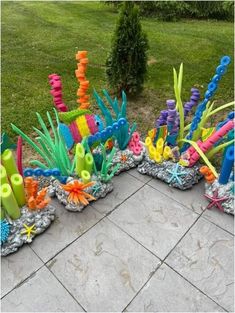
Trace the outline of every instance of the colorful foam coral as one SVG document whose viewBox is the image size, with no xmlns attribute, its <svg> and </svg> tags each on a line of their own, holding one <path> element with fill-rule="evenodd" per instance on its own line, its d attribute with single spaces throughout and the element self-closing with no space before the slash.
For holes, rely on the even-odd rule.
<svg viewBox="0 0 235 313">
<path fill-rule="evenodd" d="M 79 109 L 88 109 L 90 105 L 89 100 L 90 96 L 87 93 L 87 91 L 89 87 L 89 81 L 86 79 L 85 74 L 88 62 L 87 53 L 87 51 L 78 51 L 76 55 L 76 60 L 80 62 L 77 65 L 77 69 L 75 72 L 75 74 L 80 85 L 77 91 L 78 100 L 76 101 L 80 104 Z"/>
<path fill-rule="evenodd" d="M 89 201 L 96 200 L 95 197 L 94 197 L 86 192 L 85 191 L 87 188 L 94 185 L 94 182 L 84 183 L 81 182 L 77 180 L 62 186 L 63 189 L 69 193 L 69 201 L 73 202 L 76 204 L 81 203 L 85 205 L 89 205 Z"/>
<path fill-rule="evenodd" d="M 166 100 L 167 109 L 161 111 L 159 116 L 156 121 L 155 128 L 149 131 L 145 143 L 148 152 L 148 156 L 138 168 L 139 172 L 163 179 L 166 183 L 170 181 L 167 169 L 172 167 L 171 162 L 178 162 L 178 164 L 185 167 L 185 171 L 188 172 L 190 179 L 185 179 L 185 183 L 179 184 L 176 181 L 169 183 L 175 187 L 182 189 L 191 188 L 198 180 L 202 173 L 211 184 L 218 176 L 216 169 L 211 163 L 216 154 L 226 149 L 234 143 L 234 133 L 231 132 L 234 128 L 234 112 L 230 112 L 226 119 L 214 126 L 210 125 L 211 117 L 215 114 L 234 105 L 234 102 L 228 103 L 214 109 L 214 102 L 210 102 L 215 93 L 219 81 L 226 71 L 231 59 L 227 56 L 221 57 L 220 64 L 216 70 L 216 74 L 208 85 L 203 101 L 198 104 L 200 97 L 200 91 L 196 88 L 192 88 L 190 100 L 183 105 L 181 97 L 183 74 L 183 64 L 180 65 L 179 73 L 173 68 L 175 99 Z M 189 113 L 194 108 L 196 108 L 191 124 Z M 222 180 L 224 176 L 227 181 L 227 175 L 222 174 L 228 170 L 223 170 L 221 174 Z M 200 170 L 201 163 L 205 163 L 205 167 Z M 198 174 L 191 175 L 196 171 Z M 227 162 L 222 164 L 229 164 L 228 160 Z"/>
<path fill-rule="evenodd" d="M 25 179 L 25 187 L 26 193 L 27 205 L 30 210 L 44 209 L 47 206 L 50 201 L 50 199 L 45 197 L 48 195 L 47 194 L 47 188 L 43 188 L 42 190 L 38 191 L 38 181 L 35 180 L 34 181 L 32 177 L 28 177 L 26 178 Z"/>
<path fill-rule="evenodd" d="M 129 142 L 128 147 L 135 155 L 140 155 L 143 148 L 142 144 L 140 142 L 140 136 L 138 132 L 134 132 L 132 135 L 132 136 Z"/>
</svg>

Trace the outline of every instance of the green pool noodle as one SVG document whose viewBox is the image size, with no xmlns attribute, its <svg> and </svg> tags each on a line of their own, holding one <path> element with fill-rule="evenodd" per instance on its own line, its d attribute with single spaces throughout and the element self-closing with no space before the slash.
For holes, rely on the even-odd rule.
<svg viewBox="0 0 235 313">
<path fill-rule="evenodd" d="M 4 209 L 1 203 L 1 207 L 0 212 L 1 213 L 0 218 L 2 221 L 5 217 L 5 214 Z"/>
<path fill-rule="evenodd" d="M 10 179 L 11 180 L 11 184 L 14 194 L 15 197 L 19 206 L 22 207 L 26 202 L 24 187 L 23 179 L 21 175 L 19 174 L 13 174 Z"/>
<path fill-rule="evenodd" d="M 83 182 L 83 183 L 87 183 L 90 182 L 91 177 L 89 172 L 86 170 L 82 170 L 81 174 L 81 178 Z"/>
<path fill-rule="evenodd" d="M 85 150 L 81 143 L 78 143 L 76 146 L 76 172 L 79 176 L 80 177 L 81 177 L 81 173 L 85 168 Z"/>
<path fill-rule="evenodd" d="M 8 183 L 8 180 L 6 170 L 4 166 L 2 165 L 0 165 L 0 177 L 1 185 L 5 183 Z"/>
<path fill-rule="evenodd" d="M 0 192 L 1 200 L 4 207 L 7 213 L 12 219 L 16 219 L 20 217 L 21 213 L 18 205 L 13 192 L 9 184 L 5 183 L 6 184 L 1 185 Z"/>
<path fill-rule="evenodd" d="M 9 177 L 14 174 L 18 174 L 19 173 L 17 168 L 16 164 L 12 151 L 9 149 L 7 149 L 3 152 L 2 157 L 2 163 L 6 170 L 7 174 Z"/>
<path fill-rule="evenodd" d="M 93 166 L 94 162 L 93 157 L 91 153 L 87 153 L 85 156 L 85 170 L 89 172 L 91 174 L 92 174 Z"/>
</svg>

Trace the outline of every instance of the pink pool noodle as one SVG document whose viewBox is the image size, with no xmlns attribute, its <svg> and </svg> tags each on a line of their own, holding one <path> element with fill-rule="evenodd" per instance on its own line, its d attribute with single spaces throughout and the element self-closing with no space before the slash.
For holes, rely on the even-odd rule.
<svg viewBox="0 0 235 313">
<path fill-rule="evenodd" d="M 139 142 L 140 140 L 140 136 L 138 132 L 134 132 L 132 136 L 132 140 L 136 141 L 134 142 Z"/>
<path fill-rule="evenodd" d="M 200 148 L 204 153 L 211 149 L 218 141 L 222 139 L 222 137 L 226 135 L 230 130 L 234 128 L 234 120 L 229 120 L 229 121 L 213 134 L 204 142 L 198 141 L 197 143 Z M 199 160 L 200 156 L 197 152 L 197 151 L 193 150 L 195 151 L 190 155 L 189 165 L 190 167 L 192 166 Z M 192 150 L 191 148 L 190 153 Z"/>
<path fill-rule="evenodd" d="M 67 112 L 68 110 L 67 106 L 64 103 L 62 99 L 62 85 L 61 80 L 59 75 L 55 74 L 51 74 L 47 77 L 49 78 L 49 82 L 52 88 L 52 89 L 50 92 L 53 97 L 53 100 L 54 104 L 58 111 L 63 112 Z"/>
<path fill-rule="evenodd" d="M 138 132 L 134 132 L 132 135 L 131 140 L 130 140 L 128 145 L 129 149 L 133 152 L 134 155 L 139 155 L 141 153 L 142 147 L 141 143 L 140 142 L 140 136 Z"/>
<path fill-rule="evenodd" d="M 79 131 L 78 130 L 77 125 L 75 121 L 73 121 L 69 126 L 70 129 L 73 137 L 74 141 L 77 143 L 81 142 L 82 138 Z"/>
<path fill-rule="evenodd" d="M 93 116 L 91 115 L 85 115 L 86 120 L 91 133 L 94 134 L 98 132 L 98 128 L 95 122 L 95 120 Z"/>
<path fill-rule="evenodd" d="M 20 174 L 21 175 L 23 176 L 23 172 L 22 159 L 22 137 L 20 136 L 18 136 L 17 147 L 17 167 Z"/>
</svg>

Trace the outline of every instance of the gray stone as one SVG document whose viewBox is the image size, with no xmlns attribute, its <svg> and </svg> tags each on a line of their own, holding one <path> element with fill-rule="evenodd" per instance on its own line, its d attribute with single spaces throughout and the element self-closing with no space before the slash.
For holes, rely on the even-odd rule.
<svg viewBox="0 0 235 313">
<path fill-rule="evenodd" d="M 68 200 L 69 194 L 69 193 L 62 188 L 61 183 L 57 180 L 53 180 L 53 181 L 49 189 L 49 193 L 51 196 L 55 195 L 59 201 L 59 202 L 63 204 L 66 210 L 74 212 L 80 212 L 88 205 L 85 205 L 81 203 L 77 204 L 73 202 Z M 97 200 L 100 198 L 103 198 L 109 193 L 113 190 L 113 185 L 111 181 L 110 181 L 106 183 L 102 182 L 101 182 L 94 174 L 90 180 L 95 182 L 95 184 L 94 185 L 85 189 L 84 190 L 84 191 L 92 196 Z M 72 183 L 75 179 L 73 178 L 68 178 L 67 183 Z M 89 202 L 94 201 L 92 200 L 88 200 Z"/>
<path fill-rule="evenodd" d="M 121 172 L 130 170 L 130 169 L 134 168 L 143 160 L 145 153 L 145 147 L 143 147 L 143 149 L 141 152 L 141 154 L 137 156 L 133 154 L 133 152 L 127 148 L 128 149 L 122 150 L 117 149 L 112 161 L 112 167 L 110 168 L 114 168 L 118 163 L 120 165 L 118 171 L 114 174 L 117 175 L 121 173 Z M 124 162 L 123 157 L 127 159 Z"/>
<path fill-rule="evenodd" d="M 19 219 L 9 221 L 10 225 L 10 233 L 8 237 L 6 242 L 1 245 L 1 255 L 4 256 L 17 251 L 23 244 L 27 243 L 31 243 L 34 237 L 44 232 L 51 224 L 55 217 L 55 209 L 52 205 L 48 205 L 44 208 L 39 210 L 29 210 L 27 206 L 21 207 L 21 215 Z M 25 229 L 24 225 L 31 226 L 35 224 L 34 231 L 35 229 L 35 233 L 32 233 L 29 238 L 26 234 L 21 234 Z"/>
<path fill-rule="evenodd" d="M 197 214 L 173 201 L 151 187 L 146 185 L 126 201 L 108 217 L 134 238 L 155 254 L 163 260 L 166 256 L 194 222 L 198 216 Z"/>
<path fill-rule="evenodd" d="M 203 294 L 165 264 L 162 264 L 161 266 L 142 290 L 126 309 L 129 312 L 214 312 L 225 311 Z"/>
<path fill-rule="evenodd" d="M 225 213 L 231 214 L 234 215 L 234 183 L 233 181 L 229 181 L 228 183 L 224 185 L 220 184 L 218 180 L 216 178 L 215 181 L 211 184 L 206 183 L 205 186 L 205 194 L 212 197 L 215 192 L 218 192 L 218 198 L 223 198 L 223 197 L 227 198 L 227 199 L 220 203 Z"/>
<path fill-rule="evenodd" d="M 204 196 L 203 197 L 204 191 L 204 182 L 203 180 L 201 181 L 190 189 L 186 190 L 181 190 L 174 188 L 171 187 L 167 184 L 159 180 L 152 179 L 152 180 L 148 182 L 148 184 L 166 195 L 170 198 L 182 204 L 197 213 L 200 214 L 204 211 L 208 203 Z"/>
<path fill-rule="evenodd" d="M 35 239 L 31 245 L 31 248 L 39 255 L 41 259 L 45 262 L 56 255 L 60 251 L 73 241 L 80 236 L 100 220 L 103 216 L 96 211 L 93 207 L 89 206 L 80 214 L 68 211 L 64 209 L 63 205 L 59 204 L 57 200 L 53 200 L 53 205 L 57 207 L 57 217 L 54 222 L 48 230 L 48 231 L 43 234 L 39 237 Z"/>
<path fill-rule="evenodd" d="M 43 267 L 37 272 L 26 280 L 22 285 L 15 289 L 5 297 L 3 298 L 1 303 L 3 312 L 84 312 L 82 308 L 78 304 L 66 290 L 46 267 Z"/>
<path fill-rule="evenodd" d="M 122 311 L 127 305 L 138 291 L 148 279 L 153 271 L 159 266 L 159 260 L 123 232 L 111 222 L 106 219 L 98 224 L 62 252 L 48 264 L 51 270 L 69 291 L 87 311 L 101 311 L 105 312 Z"/>
<path fill-rule="evenodd" d="M 100 213 L 105 214 L 110 212 L 122 202 L 144 185 L 145 184 L 132 176 L 127 174 L 128 173 L 122 173 L 118 176 L 115 176 L 113 179 L 114 188 L 113 192 L 108 195 L 107 196 L 107 197 L 103 199 L 99 199 L 99 200 L 92 203 L 92 206 L 100 212 Z"/>
<path fill-rule="evenodd" d="M 199 171 L 200 165 L 198 164 L 190 168 L 189 167 L 185 167 L 171 161 L 164 161 L 161 163 L 157 163 L 151 159 L 146 155 L 142 163 L 138 167 L 138 171 L 142 174 L 148 175 L 156 179 L 160 179 L 171 186 L 182 190 L 189 189 L 200 180 L 202 176 Z M 172 175 L 170 172 L 175 170 L 176 166 L 178 166 L 177 173 L 179 173 L 179 181 L 175 178 L 172 179 Z"/>
<path fill-rule="evenodd" d="M 42 261 L 38 257 L 30 248 L 29 246 L 23 246 L 17 253 L 11 254 L 6 257 L 1 258 L 1 296 L 3 296 L 10 291 L 43 265 Z"/>
<path fill-rule="evenodd" d="M 233 271 L 234 263 L 233 248 L 234 244 L 233 240 L 233 236 L 224 231 L 213 224 L 203 219 L 199 219 L 195 225 L 191 229 L 168 257 L 166 262 L 184 277 L 214 300 L 217 303 L 227 310 L 233 311 L 234 291 L 234 276 Z"/>
</svg>

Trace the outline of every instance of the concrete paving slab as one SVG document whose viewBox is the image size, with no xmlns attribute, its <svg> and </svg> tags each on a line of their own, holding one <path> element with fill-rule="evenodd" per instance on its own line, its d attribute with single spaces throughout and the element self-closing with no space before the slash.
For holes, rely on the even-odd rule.
<svg viewBox="0 0 235 313">
<path fill-rule="evenodd" d="M 159 258 L 164 259 L 167 255 L 198 217 L 199 216 L 178 203 L 155 189 L 146 185 L 126 201 L 118 208 L 114 212 L 109 215 L 109 220 L 110 219 L 144 246 L 158 256 Z"/>
<path fill-rule="evenodd" d="M 99 311 L 108 312 L 117 311 L 119 312 L 123 310 L 160 264 L 159 259 L 154 256 L 131 238 L 123 232 L 106 218 L 100 222 L 70 246 L 48 263 L 48 265 L 53 272 L 70 292 L 87 311 Z"/>
<path fill-rule="evenodd" d="M 58 201 L 54 200 L 54 205 L 56 208 L 56 219 L 48 229 L 34 240 L 31 246 L 32 248 L 43 261 L 46 262 L 53 257 L 60 251 L 77 238 L 101 219 L 103 216 L 99 213 L 91 206 L 86 207 L 83 212 L 70 212 L 65 209 Z"/>
<path fill-rule="evenodd" d="M 21 285 L 10 293 L 5 297 L 3 299 L 1 304 L 3 312 L 85 312 L 82 308 L 73 298 L 46 267 L 43 267 L 28 279 Z"/>
<path fill-rule="evenodd" d="M 133 176 L 143 182 L 146 183 L 152 179 L 151 177 L 147 175 L 143 175 L 138 172 L 136 168 L 129 170 L 127 173 Z"/>
<path fill-rule="evenodd" d="M 204 182 L 202 181 L 195 185 L 194 185 L 192 189 L 186 190 L 181 190 L 174 188 L 171 187 L 167 184 L 161 181 L 156 179 L 153 179 L 147 183 L 149 185 L 155 188 L 166 195 L 175 200 L 199 214 L 201 214 L 205 209 L 208 204 L 207 200 L 205 199 L 203 195 L 205 191 L 204 188 Z"/>
<path fill-rule="evenodd" d="M 165 264 L 163 263 L 146 285 L 127 308 L 126 312 L 219 312 L 224 311 L 223 309 L 197 289 L 184 279 L 178 274 Z"/>
<path fill-rule="evenodd" d="M 105 214 L 109 213 L 111 211 L 131 195 L 144 185 L 144 183 L 130 175 L 126 173 L 122 173 L 119 175 L 114 177 L 113 181 L 114 185 L 114 190 L 104 198 L 92 203 L 92 206 L 100 212 L 100 213 Z"/>
<path fill-rule="evenodd" d="M 2 297 L 27 278 L 34 272 L 40 268 L 44 264 L 38 257 L 30 248 L 29 246 L 25 245 L 19 249 L 16 253 L 11 254 L 5 257 L 1 257 L 1 297 Z"/>
<path fill-rule="evenodd" d="M 205 293 L 226 310 L 233 311 L 234 291 L 234 257 L 233 253 L 234 237 L 220 228 L 206 220 L 200 218 L 197 222 L 172 252 L 166 260 L 166 262 L 184 277 Z"/>
<path fill-rule="evenodd" d="M 225 230 L 231 233 L 232 234 L 234 234 L 234 216 L 230 214 L 225 214 L 227 213 L 222 212 L 216 208 L 211 208 L 213 209 L 207 209 L 204 211 L 202 217 L 214 223 Z"/>
</svg>

